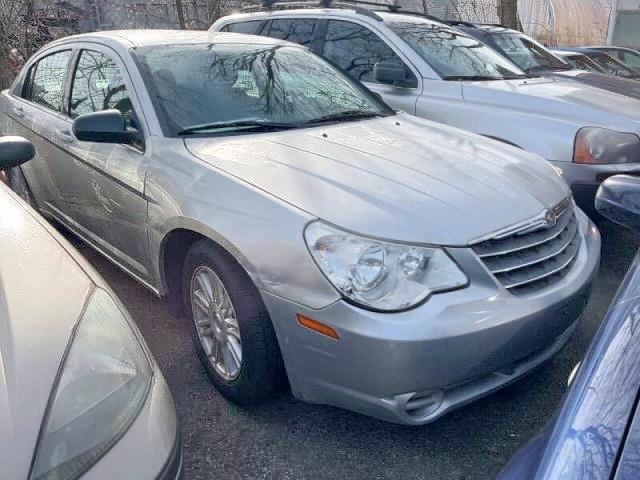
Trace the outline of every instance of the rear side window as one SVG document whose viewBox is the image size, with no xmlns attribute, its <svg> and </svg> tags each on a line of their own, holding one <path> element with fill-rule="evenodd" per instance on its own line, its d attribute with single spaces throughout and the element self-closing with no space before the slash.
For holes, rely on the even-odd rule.
<svg viewBox="0 0 640 480">
<path fill-rule="evenodd" d="M 106 55 L 95 51 L 83 50 L 80 56 L 75 72 L 72 87 L 69 114 L 73 118 L 83 114 L 110 109 L 116 109 L 122 112 L 130 126 L 132 111 L 132 103 L 126 87 L 123 75 L 113 60 Z"/>
<path fill-rule="evenodd" d="M 32 101 L 53 110 L 57 111 L 61 110 L 65 79 L 67 72 L 69 60 L 71 55 L 71 51 L 61 51 L 45 57 L 38 62 L 30 73 L 30 83 L 26 97 Z"/>
<path fill-rule="evenodd" d="M 402 61 L 388 45 L 373 32 L 364 26 L 345 21 L 331 20 L 328 25 L 323 51 L 323 55 L 332 61 L 352 77 L 360 81 L 369 82 L 375 82 L 373 71 L 376 62 L 389 61 L 404 65 Z"/>
<path fill-rule="evenodd" d="M 309 45 L 312 39 L 316 23 L 316 19 L 278 19 L 272 21 L 267 35 L 270 37 L 292 42 L 302 45 Z"/>
<path fill-rule="evenodd" d="M 229 24 L 224 26 L 221 31 L 225 32 L 229 32 L 247 34 L 258 34 L 262 23 L 262 21 L 248 21 L 246 22 L 241 22 Z"/>
</svg>

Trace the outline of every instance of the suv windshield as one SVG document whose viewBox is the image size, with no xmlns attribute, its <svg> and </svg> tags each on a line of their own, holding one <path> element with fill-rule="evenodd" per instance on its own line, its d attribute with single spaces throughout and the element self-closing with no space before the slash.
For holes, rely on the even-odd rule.
<svg viewBox="0 0 640 480">
<path fill-rule="evenodd" d="M 420 21 L 414 21 L 391 22 L 387 25 L 408 44 L 445 80 L 497 80 L 521 78 L 527 77 L 524 72 L 482 43 L 460 32 L 444 26 Z"/>
<path fill-rule="evenodd" d="M 156 46 L 137 49 L 134 53 L 155 107 L 167 135 L 174 136 L 193 134 L 225 134 L 294 128 L 325 122 L 339 122 L 371 117 L 393 115 L 393 111 L 372 94 L 328 63 L 304 49 L 297 47 L 266 45 L 191 44 L 187 45 Z"/>
<path fill-rule="evenodd" d="M 571 66 L 567 64 L 540 45 L 528 38 L 521 35 L 506 32 L 508 33 L 495 33 L 490 36 L 500 50 L 513 62 L 526 72 L 530 73 L 547 70 L 555 71 L 560 70 L 570 70 Z"/>
</svg>

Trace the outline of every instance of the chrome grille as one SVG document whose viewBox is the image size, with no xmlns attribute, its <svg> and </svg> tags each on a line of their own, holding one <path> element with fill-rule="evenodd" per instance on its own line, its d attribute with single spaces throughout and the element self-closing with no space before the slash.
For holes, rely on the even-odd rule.
<svg viewBox="0 0 640 480">
<path fill-rule="evenodd" d="M 471 245 L 474 251 L 500 283 L 513 294 L 520 295 L 532 293 L 547 287 L 561 279 L 567 274 L 576 258 L 581 244 L 581 237 L 578 221 L 573 203 L 570 197 L 534 220 L 497 234 L 490 239 Z M 549 213 L 557 219 L 554 225 L 548 225 Z"/>
</svg>

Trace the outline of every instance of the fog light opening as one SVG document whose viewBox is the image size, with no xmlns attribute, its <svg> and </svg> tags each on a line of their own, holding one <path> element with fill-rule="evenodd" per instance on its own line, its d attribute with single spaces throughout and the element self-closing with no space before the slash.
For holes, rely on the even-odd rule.
<svg viewBox="0 0 640 480">
<path fill-rule="evenodd" d="M 404 406 L 406 413 L 413 418 L 419 418 L 428 417 L 440 408 L 444 399 L 444 393 L 441 389 L 436 391 L 422 392 L 415 393 L 409 397 Z"/>
</svg>

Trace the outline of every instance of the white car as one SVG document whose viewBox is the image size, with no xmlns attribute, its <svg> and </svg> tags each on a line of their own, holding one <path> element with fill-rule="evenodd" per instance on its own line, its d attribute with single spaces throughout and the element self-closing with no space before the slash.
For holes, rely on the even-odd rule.
<svg viewBox="0 0 640 480">
<path fill-rule="evenodd" d="M 597 186 L 611 174 L 640 172 L 640 101 L 573 81 L 532 77 L 485 45 L 457 29 L 421 16 L 389 12 L 373 12 L 356 7 L 346 8 L 267 10 L 233 15 L 218 19 L 210 30 L 259 34 L 302 44 L 331 60 L 348 73 L 382 96 L 389 105 L 415 115 L 461 128 L 513 145 L 539 155 L 561 168 L 579 203 L 591 208 Z"/>
<path fill-rule="evenodd" d="M 174 403 L 163 376 L 129 314 L 99 275 L 67 241 L 4 184 L 0 183 L 0 374 L 0 480 L 99 480 L 118 479 L 175 480 L 181 476 L 182 452 Z M 18 137 L 0 137 L 0 170 L 13 167 L 30 159 L 35 153 L 32 143 Z"/>
</svg>

